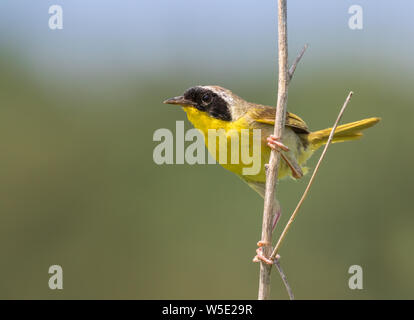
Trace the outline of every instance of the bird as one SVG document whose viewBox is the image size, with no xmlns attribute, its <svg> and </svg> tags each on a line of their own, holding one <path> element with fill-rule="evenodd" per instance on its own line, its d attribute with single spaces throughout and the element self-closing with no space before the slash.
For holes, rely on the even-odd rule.
<svg viewBox="0 0 414 320">
<path fill-rule="evenodd" d="M 290 112 L 286 112 L 285 124 L 281 140 L 273 136 L 276 108 L 246 101 L 228 89 L 215 85 L 197 85 L 186 90 L 184 94 L 165 100 L 164 104 L 176 105 L 181 106 L 186 113 L 188 119 L 204 136 L 205 143 L 213 158 L 220 159 L 219 153 L 222 148 L 217 144 L 208 144 L 209 129 L 224 130 L 229 145 L 235 135 L 240 135 L 243 129 L 260 129 L 261 164 L 260 169 L 256 174 L 250 175 L 243 174 L 243 169 L 249 166 L 241 161 L 235 163 L 229 162 L 219 163 L 226 169 L 236 174 L 264 198 L 266 177 L 265 166 L 269 159 L 271 150 L 277 150 L 280 154 L 282 159 L 278 172 L 278 179 L 289 177 L 296 179 L 302 178 L 307 172 L 306 162 L 316 150 L 327 143 L 332 128 L 310 131 L 306 123 L 298 116 Z M 362 131 L 377 124 L 380 120 L 377 116 L 341 125 L 336 128 L 333 138 L 332 143 L 356 140 L 362 137 Z M 273 223 L 274 228 L 280 216 L 280 207 L 275 200 L 275 219 Z M 258 251 L 260 260 L 267 262 L 263 256 Z M 249 139 L 249 147 L 251 147 L 252 139 Z M 259 247 L 267 244 L 258 243 Z"/>
</svg>

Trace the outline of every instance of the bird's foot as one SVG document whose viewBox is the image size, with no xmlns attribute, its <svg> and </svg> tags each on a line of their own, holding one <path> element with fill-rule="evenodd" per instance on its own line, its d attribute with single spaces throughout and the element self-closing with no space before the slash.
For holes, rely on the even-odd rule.
<svg viewBox="0 0 414 320">
<path fill-rule="evenodd" d="M 263 251 L 263 246 L 268 246 L 271 244 L 260 240 L 257 244 L 258 247 L 256 251 L 256 255 L 253 259 L 253 262 L 259 262 L 261 261 L 269 265 L 273 265 L 274 261 L 264 256 Z M 276 259 L 280 258 L 279 257 L 279 255 L 277 255 Z"/>
<path fill-rule="evenodd" d="M 280 139 L 273 135 L 269 135 L 271 136 L 267 137 L 267 145 L 273 150 L 280 151 L 278 150 L 289 151 L 289 148 L 281 142 L 279 141 Z"/>
</svg>

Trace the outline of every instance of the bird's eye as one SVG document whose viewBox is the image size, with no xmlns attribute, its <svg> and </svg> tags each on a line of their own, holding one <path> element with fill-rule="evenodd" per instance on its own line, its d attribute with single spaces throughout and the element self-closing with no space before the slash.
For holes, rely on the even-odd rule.
<svg viewBox="0 0 414 320">
<path fill-rule="evenodd" d="M 202 97 L 202 101 L 205 103 L 209 103 L 211 100 L 211 95 L 208 93 L 204 94 Z"/>
</svg>

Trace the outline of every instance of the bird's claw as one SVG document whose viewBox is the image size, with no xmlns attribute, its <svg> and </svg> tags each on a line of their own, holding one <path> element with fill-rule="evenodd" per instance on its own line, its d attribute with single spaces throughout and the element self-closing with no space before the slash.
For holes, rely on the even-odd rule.
<svg viewBox="0 0 414 320">
<path fill-rule="evenodd" d="M 261 261 L 269 265 L 273 265 L 274 264 L 274 260 L 268 258 L 263 255 L 263 246 L 269 246 L 270 244 L 270 243 L 263 241 L 260 240 L 257 244 L 258 248 L 256 250 L 256 255 L 253 259 L 253 262 L 259 262 Z M 278 255 L 277 254 L 276 259 L 278 259 L 281 257 Z"/>
<path fill-rule="evenodd" d="M 279 141 L 280 139 L 273 135 L 269 135 L 271 136 L 267 137 L 267 145 L 273 150 L 280 151 L 278 150 L 289 151 L 289 148 L 281 142 Z"/>
</svg>

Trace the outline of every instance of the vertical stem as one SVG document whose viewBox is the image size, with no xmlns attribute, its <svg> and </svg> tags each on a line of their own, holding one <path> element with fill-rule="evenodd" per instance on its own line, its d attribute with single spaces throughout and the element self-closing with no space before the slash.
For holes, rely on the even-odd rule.
<svg viewBox="0 0 414 320">
<path fill-rule="evenodd" d="M 274 131 L 274 135 L 281 140 L 285 122 L 287 99 L 289 77 L 288 70 L 287 31 L 287 13 L 286 0 L 278 0 L 278 64 L 279 68 L 278 77 L 278 93 Z M 270 157 L 268 168 L 266 172 L 266 194 L 265 194 L 261 241 L 269 245 L 263 246 L 263 255 L 270 256 L 271 252 L 272 228 L 272 224 L 274 216 L 273 206 L 275 197 L 275 191 L 280 160 L 280 155 L 277 151 L 272 151 Z M 258 297 L 259 300 L 266 300 L 270 298 L 270 284 L 271 266 L 261 261 L 260 266 L 259 288 Z"/>
</svg>

